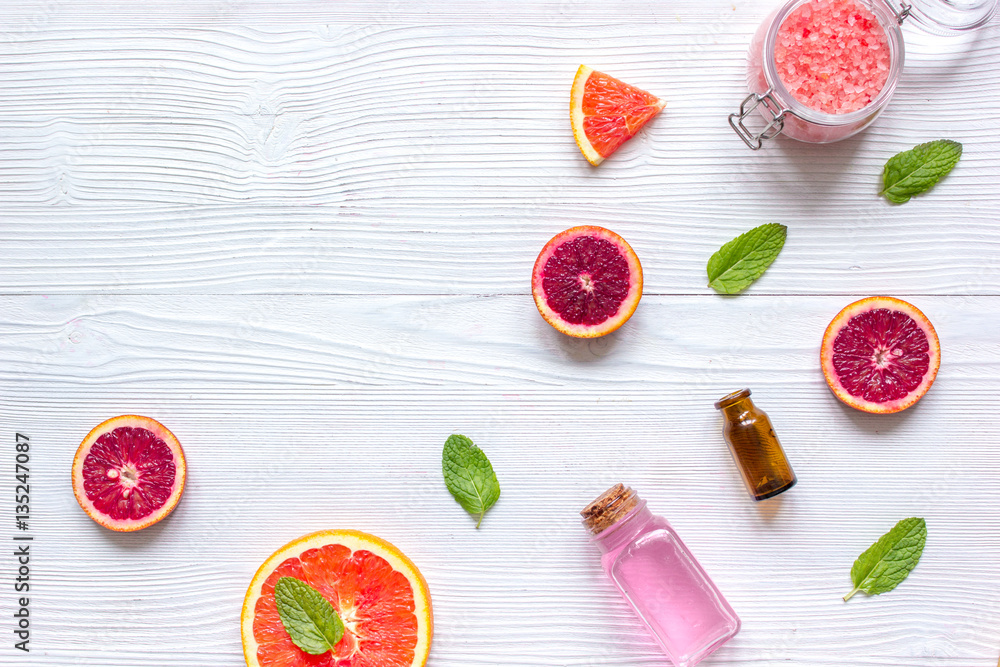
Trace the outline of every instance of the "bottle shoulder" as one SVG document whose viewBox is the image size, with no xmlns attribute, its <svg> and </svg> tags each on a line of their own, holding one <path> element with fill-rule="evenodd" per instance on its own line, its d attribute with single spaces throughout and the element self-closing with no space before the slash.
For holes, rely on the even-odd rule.
<svg viewBox="0 0 1000 667">
<path fill-rule="evenodd" d="M 647 532 L 660 529 L 665 529 L 676 536 L 676 532 L 670 524 L 663 516 L 654 515 L 649 523 Z"/>
<path fill-rule="evenodd" d="M 737 414 L 727 414 L 724 420 L 726 424 L 736 427 L 741 426 L 750 426 L 765 421 L 769 421 L 766 413 L 754 408 L 741 411 Z"/>
</svg>

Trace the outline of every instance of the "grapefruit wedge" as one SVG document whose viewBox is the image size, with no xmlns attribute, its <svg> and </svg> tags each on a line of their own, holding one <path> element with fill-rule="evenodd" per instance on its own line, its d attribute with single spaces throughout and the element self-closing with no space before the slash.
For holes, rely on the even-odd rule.
<svg viewBox="0 0 1000 667">
<path fill-rule="evenodd" d="M 241 625 L 244 654 L 248 667 L 422 667 L 428 659 L 433 629 L 431 602 L 426 582 L 414 564 L 393 545 L 375 536 L 354 530 L 327 530 L 306 535 L 282 547 L 261 564 L 251 582 L 242 607 Z M 281 577 L 294 577 L 314 588 L 333 606 L 345 628 L 344 635 L 331 651 L 318 655 L 307 653 L 293 643 L 280 618 L 274 596 L 275 585 Z"/>
<path fill-rule="evenodd" d="M 649 93 L 582 64 L 576 73 L 571 92 L 570 117 L 576 142 L 585 157 L 592 165 L 596 166 L 618 149 L 624 142 L 633 136 L 654 116 L 664 108 L 665 103 Z"/>
<path fill-rule="evenodd" d="M 637 256 L 625 240 L 616 233 L 598 226 L 579 226 L 564 231 L 552 238 L 543 248 L 535 262 L 532 275 L 532 294 L 539 312 L 547 322 L 562 333 L 579 338 L 594 338 L 613 332 L 624 324 L 633 314 L 641 297 L 643 285 L 642 269 Z"/>
<path fill-rule="evenodd" d="M 174 509 L 183 491 L 186 478 L 186 462 L 180 443 L 168 429 L 156 420 L 138 415 L 123 415 L 103 422 L 90 431 L 77 450 L 72 467 L 73 490 L 77 500 L 86 513 L 98 524 L 115 531 L 128 532 L 143 529 L 160 521 Z"/>
<path fill-rule="evenodd" d="M 883 296 L 867 298 L 848 305 L 830 323 L 824 335 L 821 350 L 821 363 L 825 378 L 834 394 L 847 405 L 871 413 L 895 413 L 910 407 L 924 396 L 934 381 L 940 365 L 940 346 L 938 337 L 931 323 L 919 309 L 903 300 Z"/>
</svg>

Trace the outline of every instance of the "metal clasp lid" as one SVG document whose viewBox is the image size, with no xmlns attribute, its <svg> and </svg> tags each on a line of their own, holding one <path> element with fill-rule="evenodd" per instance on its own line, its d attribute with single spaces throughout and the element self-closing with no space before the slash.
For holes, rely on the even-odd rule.
<svg viewBox="0 0 1000 667">
<path fill-rule="evenodd" d="M 898 25 L 902 25 L 905 19 L 909 16 L 913 6 L 900 1 L 898 10 L 890 6 L 890 8 L 895 16 Z"/>
<path fill-rule="evenodd" d="M 783 130 L 784 117 L 789 110 L 778 103 L 772 95 L 772 90 L 770 87 L 764 94 L 752 93 L 744 99 L 740 106 L 739 113 L 729 114 L 729 124 L 751 150 L 759 150 L 762 146 L 763 141 L 773 138 Z M 755 134 L 745 125 L 745 121 L 761 104 L 771 115 L 771 121 L 759 132 Z"/>
</svg>

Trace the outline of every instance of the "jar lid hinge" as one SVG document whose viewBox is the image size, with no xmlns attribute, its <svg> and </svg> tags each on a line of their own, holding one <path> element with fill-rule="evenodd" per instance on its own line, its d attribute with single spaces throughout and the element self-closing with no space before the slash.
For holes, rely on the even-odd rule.
<svg viewBox="0 0 1000 667">
<path fill-rule="evenodd" d="M 770 87 L 764 94 L 752 93 L 745 98 L 740 106 L 739 113 L 729 114 L 729 124 L 751 150 L 759 150 L 762 146 L 763 141 L 770 139 L 779 134 L 783 129 L 785 114 L 790 110 L 781 106 L 774 98 L 772 94 Z M 756 134 L 745 125 L 746 119 L 762 104 L 772 118 L 765 127 Z"/>
<path fill-rule="evenodd" d="M 897 23 L 901 25 L 908 16 L 909 16 L 912 9 L 912 5 L 900 1 L 898 10 L 894 8 L 892 10 L 895 16 Z"/>
</svg>

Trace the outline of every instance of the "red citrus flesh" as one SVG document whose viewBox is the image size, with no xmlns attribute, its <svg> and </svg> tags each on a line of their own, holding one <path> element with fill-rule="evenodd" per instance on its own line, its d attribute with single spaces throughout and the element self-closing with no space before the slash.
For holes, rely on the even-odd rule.
<svg viewBox="0 0 1000 667">
<path fill-rule="evenodd" d="M 576 141 L 587 160 L 596 166 L 615 151 L 627 140 L 633 136 L 654 116 L 664 108 L 665 103 L 647 92 L 582 64 L 577 71 L 571 92 L 570 115 Z"/>
<path fill-rule="evenodd" d="M 837 397 L 854 408 L 873 413 L 894 413 L 910 407 L 924 395 L 933 383 L 940 365 L 940 344 L 935 330 L 924 314 L 912 304 L 890 297 L 871 297 L 849 305 L 838 314 L 826 329 L 821 350 L 821 363 L 826 380 Z"/>
<path fill-rule="evenodd" d="M 79 504 L 94 521 L 112 530 L 125 532 L 139 530 L 160 521 L 174 509 L 183 491 L 186 475 L 186 464 L 182 448 L 176 438 L 166 427 L 151 418 L 134 415 L 122 415 L 101 423 L 90 432 L 78 448 L 73 465 L 73 489 Z"/>
<path fill-rule="evenodd" d="M 536 305 L 544 319 L 559 331 L 575 337 L 596 337 L 615 331 L 631 317 L 642 295 L 642 268 L 632 248 L 618 234 L 597 226 L 579 226 L 561 232 L 545 245 L 535 262 L 532 277 L 532 292 Z"/>
<path fill-rule="evenodd" d="M 352 530 L 315 532 L 292 542 L 278 550 L 259 568 L 250 585 L 244 603 L 241 620 L 245 660 L 250 667 L 422 667 L 429 654 L 433 625 L 429 593 L 424 579 L 413 563 L 393 545 L 372 535 Z M 280 618 L 274 596 L 274 585 L 283 576 L 294 577 L 312 586 L 332 605 L 345 626 L 344 636 L 331 651 L 318 655 L 308 654 L 293 643 Z"/>
</svg>

